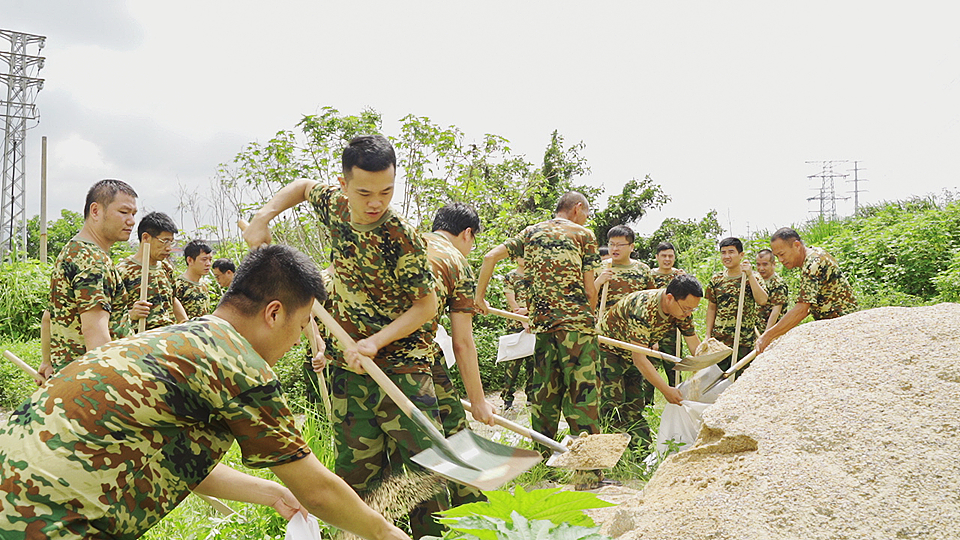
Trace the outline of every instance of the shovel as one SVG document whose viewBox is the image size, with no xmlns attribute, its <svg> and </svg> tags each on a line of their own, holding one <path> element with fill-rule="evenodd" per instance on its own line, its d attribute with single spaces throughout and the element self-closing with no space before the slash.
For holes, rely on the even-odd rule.
<svg viewBox="0 0 960 540">
<path fill-rule="evenodd" d="M 682 359 L 678 357 L 630 343 L 599 335 L 599 343 L 663 359 L 674 363 L 673 370 L 678 371 L 696 371 L 718 363 L 730 354 L 730 350 L 719 351 L 697 356 L 689 356 Z M 489 312 L 500 316 L 526 322 L 529 317 L 494 308 L 488 308 Z"/>
<path fill-rule="evenodd" d="M 494 415 L 496 424 L 554 450 L 554 454 L 548 461 L 546 465 L 567 468 L 585 470 L 605 469 L 614 467 L 618 463 L 630 440 L 630 436 L 626 434 L 620 434 L 608 436 L 616 444 L 622 441 L 622 447 L 618 447 L 620 452 L 610 451 L 600 456 L 581 457 L 576 467 L 564 465 L 557 457 L 563 454 L 571 452 L 571 448 L 525 426 L 518 424 L 498 415 Z M 472 412 L 471 405 L 468 401 L 461 399 L 462 406 L 468 411 Z"/>
<path fill-rule="evenodd" d="M 477 435 L 469 429 L 461 431 L 447 439 L 376 364 L 373 360 L 361 355 L 360 360 L 362 367 L 398 406 L 423 432 L 431 440 L 431 447 L 414 456 L 411 460 L 450 480 L 482 490 L 495 490 L 541 461 L 540 453 L 530 450 L 518 449 L 492 442 Z M 355 342 L 332 316 L 319 303 L 314 302 L 313 313 L 340 342 L 344 348 L 355 346 Z"/>
<path fill-rule="evenodd" d="M 728 379 L 736 372 L 744 367 L 755 358 L 759 351 L 755 349 L 741 359 L 729 369 L 723 373 L 714 381 L 701 391 L 701 394 L 705 394 L 722 381 Z"/>
</svg>

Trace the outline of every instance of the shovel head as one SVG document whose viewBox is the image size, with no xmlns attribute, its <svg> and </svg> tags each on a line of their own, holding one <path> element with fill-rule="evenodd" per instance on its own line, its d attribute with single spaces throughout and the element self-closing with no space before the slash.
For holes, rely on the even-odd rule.
<svg viewBox="0 0 960 540">
<path fill-rule="evenodd" d="M 714 352 L 696 356 L 690 356 L 686 357 L 680 362 L 674 365 L 673 368 L 676 371 L 697 371 L 718 363 L 727 357 L 732 353 L 732 349 Z"/>
<path fill-rule="evenodd" d="M 445 457 L 443 453 L 432 447 L 412 457 L 412 461 L 450 480 L 482 490 L 495 490 L 540 462 L 542 456 L 536 451 L 515 448 L 490 441 L 467 429 L 459 432 L 445 439 L 454 453 L 473 467 L 464 467 Z"/>
</svg>

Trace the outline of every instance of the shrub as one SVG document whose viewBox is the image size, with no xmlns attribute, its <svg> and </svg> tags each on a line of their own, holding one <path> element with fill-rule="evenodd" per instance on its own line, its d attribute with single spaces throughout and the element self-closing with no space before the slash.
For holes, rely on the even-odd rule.
<svg viewBox="0 0 960 540">
<path fill-rule="evenodd" d="M 39 337 L 40 319 L 48 300 L 50 266 L 32 260 L 24 262 L 11 262 L 0 265 L 0 335 L 14 341 L 23 341 Z"/>
</svg>

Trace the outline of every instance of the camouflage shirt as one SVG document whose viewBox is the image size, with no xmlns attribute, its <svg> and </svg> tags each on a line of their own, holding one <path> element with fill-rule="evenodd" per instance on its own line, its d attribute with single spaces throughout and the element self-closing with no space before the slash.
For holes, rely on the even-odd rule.
<svg viewBox="0 0 960 540">
<path fill-rule="evenodd" d="M 182 324 L 137 335 L 96 350 L 67 366 L 12 413 L 0 430 L 0 509 L 5 518 L 0 525 L 0 538 L 137 538 L 180 503 L 206 477 L 236 439 L 246 466 L 257 468 L 284 464 L 307 456 L 310 450 L 294 423 L 276 376 L 269 365 L 229 323 L 211 315 Z"/>
<path fill-rule="evenodd" d="M 764 284 L 768 294 L 768 300 L 766 304 L 758 308 L 758 322 L 757 329 L 763 333 L 774 306 L 778 305 L 782 305 L 781 310 L 776 322 L 781 318 L 788 308 L 788 287 L 786 281 L 779 274 L 774 273 L 769 280 L 764 280 Z"/>
<path fill-rule="evenodd" d="M 330 231 L 335 283 L 331 314 L 355 340 L 366 338 L 380 330 L 412 307 L 414 302 L 431 293 L 436 286 L 427 256 L 426 243 L 418 232 L 402 218 L 389 209 L 376 223 L 365 225 L 351 223 L 348 202 L 339 187 L 318 185 L 309 193 L 309 201 L 314 207 L 321 221 Z M 388 373 L 431 373 L 433 335 L 422 328 L 380 349 L 374 361 Z M 346 367 L 341 350 L 335 344 L 328 349 L 337 364 Z"/>
<path fill-rule="evenodd" d="M 147 318 L 146 329 L 152 329 L 170 325 L 176 322 L 173 306 L 174 293 L 175 271 L 169 260 L 164 260 L 150 267 L 147 297 L 147 301 L 152 304 Z M 140 297 L 140 288 L 142 273 L 142 265 L 136 256 L 130 256 L 120 261 L 117 266 L 127 291 L 127 303 L 125 307 L 128 311 Z"/>
<path fill-rule="evenodd" d="M 610 338 L 634 343 L 647 347 L 659 342 L 677 329 L 685 336 L 693 336 L 695 332 L 691 315 L 683 319 L 677 319 L 662 311 L 661 303 L 665 289 L 655 289 L 632 292 L 626 295 L 616 304 L 607 310 L 601 323 L 600 333 Z"/>
<path fill-rule="evenodd" d="M 448 239 L 440 234 L 431 232 L 422 235 L 428 246 L 428 255 L 436 282 L 436 289 L 439 307 L 438 317 L 451 312 L 457 312 L 474 313 L 474 297 L 476 289 L 476 279 L 472 268 L 466 258 Z M 433 331 L 437 330 L 434 324 Z"/>
<path fill-rule="evenodd" d="M 509 291 L 513 293 L 519 307 L 528 307 L 530 283 L 529 277 L 525 274 L 521 274 L 518 270 L 512 270 L 504 276 L 503 290 L 505 293 Z M 513 331 L 520 331 L 523 327 L 519 322 L 511 320 L 507 327 Z"/>
<path fill-rule="evenodd" d="M 614 277 L 608 281 L 606 303 L 605 309 L 609 309 L 614 304 L 630 292 L 657 288 L 652 277 L 650 268 L 645 264 L 636 260 L 631 260 L 628 264 L 624 265 L 613 264 L 611 267 L 615 273 Z"/>
<path fill-rule="evenodd" d="M 181 275 L 176 278 L 174 286 L 174 296 L 179 299 L 185 311 L 188 318 L 194 318 L 209 314 L 212 310 L 210 308 L 210 294 L 208 286 L 206 284 L 190 281 L 185 276 Z"/>
<path fill-rule="evenodd" d="M 682 273 L 682 270 L 672 267 L 670 273 L 664 274 L 659 272 L 659 268 L 653 268 L 650 272 L 651 277 L 653 280 L 655 288 L 665 288 L 674 278 Z"/>
<path fill-rule="evenodd" d="M 815 320 L 836 318 L 856 311 L 857 306 L 852 287 L 842 273 L 835 259 L 821 248 L 815 247 L 807 247 L 807 253 L 801 268 L 801 272 L 799 280 L 797 303 L 810 303 L 810 313 Z"/>
<path fill-rule="evenodd" d="M 526 228 L 519 236 L 507 240 L 503 243 L 511 257 L 523 257 L 526 262 L 526 271 L 531 283 L 529 303 L 531 327 L 532 333 L 543 333 L 560 330 L 596 335 L 596 319 L 592 308 L 589 304 L 584 285 L 584 272 L 597 271 L 600 267 L 599 251 L 594 233 L 564 218 L 555 218 Z"/>
<path fill-rule="evenodd" d="M 110 334 L 113 339 L 132 333 L 126 305 L 126 289 L 120 276 L 108 255 L 95 242 L 74 238 L 65 245 L 53 266 L 50 283 L 51 347 L 51 363 L 56 371 L 86 353 L 86 344 L 81 332 L 80 314 L 99 306 L 110 314 Z"/>
<path fill-rule="evenodd" d="M 709 337 L 713 337 L 727 345 L 732 347 L 736 332 L 736 324 L 741 280 L 741 276 L 727 278 L 724 272 L 718 272 L 712 276 L 705 289 L 705 298 L 717 306 L 712 333 Z M 749 280 L 745 284 L 739 347 L 753 347 L 756 336 L 754 332 L 754 328 L 762 329 L 764 325 L 758 324 L 758 306 L 753 296 Z M 754 270 L 754 275 L 763 288 L 763 278 Z"/>
</svg>

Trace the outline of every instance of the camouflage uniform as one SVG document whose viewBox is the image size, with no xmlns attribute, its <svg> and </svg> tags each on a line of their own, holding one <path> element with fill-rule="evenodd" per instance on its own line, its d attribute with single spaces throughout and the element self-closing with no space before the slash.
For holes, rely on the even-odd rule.
<svg viewBox="0 0 960 540">
<path fill-rule="evenodd" d="M 108 255 L 93 242 L 75 238 L 65 245 L 53 266 L 50 283 L 51 347 L 51 362 L 55 370 L 59 370 L 72 361 L 86 353 L 86 345 L 81 332 L 80 314 L 98 306 L 110 313 L 110 337 L 114 339 L 128 335 L 132 331 L 126 304 L 126 289 L 120 276 Z"/>
<path fill-rule="evenodd" d="M 682 274 L 682 270 L 672 267 L 670 273 L 665 274 L 659 273 L 659 267 L 651 269 L 650 275 L 656 289 L 665 288 L 677 276 Z M 663 369 L 669 384 L 675 387 L 680 381 L 680 372 L 674 371 L 671 363 L 662 360 L 658 358 L 651 358 L 651 363 L 656 367 Z M 678 351 L 676 333 L 664 337 L 658 344 L 658 350 L 666 354 L 676 356 L 680 355 Z M 654 388 L 651 386 L 644 391 L 652 397 Z M 650 385 L 646 381 L 645 384 Z"/>
<path fill-rule="evenodd" d="M 190 322 L 128 338 L 92 352 L 66 366 L 16 410 L 0 431 L 0 511 L 0 538 L 137 538 L 174 508 L 209 474 L 236 439 L 246 466 L 255 468 L 276 466 L 305 457 L 311 451 L 297 429 L 272 368 L 229 323 L 212 315 Z"/>
<path fill-rule="evenodd" d="M 601 381 L 601 413 L 610 420 L 612 426 L 619 430 L 628 430 L 642 449 L 650 442 L 649 428 L 642 413 L 647 404 L 653 404 L 654 387 L 643 376 L 633 362 L 631 352 L 603 345 L 600 351 L 611 371 Z M 692 315 L 682 319 L 677 319 L 663 312 L 660 306 L 665 289 L 636 291 L 627 295 L 604 314 L 600 330 L 603 335 L 622 341 L 635 343 L 648 348 L 653 344 L 675 334 L 678 329 L 683 336 L 691 336 L 695 334 Z"/>
<path fill-rule="evenodd" d="M 725 272 L 718 272 L 712 276 L 704 290 L 705 298 L 717 306 L 712 333 L 709 337 L 713 337 L 732 348 L 736 332 L 736 324 L 741 280 L 741 276 L 729 278 L 725 276 Z M 741 329 L 737 359 L 742 358 L 753 349 L 756 337 L 754 328 L 758 326 L 758 306 L 753 296 L 749 280 L 745 283 L 744 300 L 741 321 Z M 731 367 L 733 360 L 732 355 L 717 364 L 719 368 L 725 370 Z M 764 282 L 762 278 L 758 273 L 754 272 L 755 277 L 762 287 Z"/>
<path fill-rule="evenodd" d="M 521 368 L 524 370 L 526 384 L 524 388 L 525 393 L 529 400 L 530 394 L 530 385 L 532 381 L 533 367 L 533 355 L 511 361 L 510 366 L 506 369 L 503 389 L 501 393 L 505 403 L 513 404 L 513 398 Z M 521 274 L 516 270 L 512 270 L 505 275 L 503 289 L 505 293 L 509 291 L 513 293 L 518 305 L 522 307 L 528 307 L 528 301 L 530 282 L 529 277 L 525 274 Z M 518 321 L 512 321 L 508 326 L 508 332 L 515 333 L 522 331 L 524 327 Z"/>
<path fill-rule="evenodd" d="M 424 240 L 412 226 L 389 209 L 376 223 L 363 225 L 351 223 L 348 201 L 338 187 L 318 185 L 307 195 L 320 220 L 330 231 L 335 294 L 331 295 L 331 314 L 355 341 L 371 336 L 411 308 L 414 302 L 432 292 L 436 285 L 431 271 Z M 345 363 L 342 350 L 333 342 L 327 350 L 333 361 L 331 381 L 337 454 L 334 471 L 362 495 L 376 487 L 387 467 L 392 443 L 397 445 L 406 465 L 419 470 L 408 458 L 429 446 L 429 440 L 371 378 L 352 372 Z M 433 335 L 423 327 L 381 348 L 373 360 L 413 401 L 429 417 L 441 423 L 432 376 L 434 356 Z M 440 534 L 441 528 L 429 517 L 412 517 L 411 522 L 414 532 Z"/>
<path fill-rule="evenodd" d="M 614 270 L 614 277 L 608 281 L 606 302 L 605 309 L 609 309 L 619 300 L 631 292 L 657 288 L 647 265 L 637 260 L 632 260 L 626 265 L 614 264 L 610 267 Z"/>
<path fill-rule="evenodd" d="M 174 296 L 179 299 L 185 311 L 188 318 L 196 318 L 210 313 L 210 294 L 208 286 L 205 284 L 191 281 L 182 275 L 176 278 L 174 286 Z"/>
<path fill-rule="evenodd" d="M 566 419 L 572 433 L 599 433 L 597 383 L 596 371 L 599 352 L 595 315 L 588 301 L 583 281 L 585 272 L 598 270 L 600 266 L 597 242 L 592 232 L 566 219 L 555 218 L 529 227 L 517 236 L 503 243 L 512 258 L 523 257 L 526 262 L 526 272 L 531 282 L 529 307 L 531 332 L 536 334 L 531 406 L 531 423 L 534 430 L 552 438 L 557 436 L 561 411 Z"/>
<path fill-rule="evenodd" d="M 822 249 L 817 247 L 807 247 L 807 253 L 802 265 L 799 281 L 797 303 L 810 303 L 810 313 L 815 320 L 829 319 L 839 317 L 856 311 L 857 305 L 852 288 L 833 257 Z"/>
<path fill-rule="evenodd" d="M 152 329 L 170 325 L 176 322 L 173 308 L 175 271 L 169 260 L 163 260 L 150 267 L 147 299 L 152 305 L 146 321 L 146 329 Z M 142 264 L 134 255 L 120 261 L 117 266 L 127 291 L 127 303 L 125 307 L 128 311 L 140 297 L 140 288 L 142 273 Z"/>
<path fill-rule="evenodd" d="M 660 273 L 659 268 L 660 267 L 651 269 L 650 275 L 654 283 L 654 288 L 665 288 L 676 276 L 681 275 L 682 271 L 677 268 L 671 268 L 670 273 L 666 274 Z"/>
<path fill-rule="evenodd" d="M 788 309 L 789 292 L 787 283 L 779 274 L 774 273 L 769 280 L 763 282 L 768 293 L 768 300 L 766 304 L 758 308 L 758 324 L 757 329 L 762 333 L 765 329 L 768 321 L 773 309 L 775 305 L 782 305 L 780 313 L 774 323 L 778 321 Z"/>
</svg>

